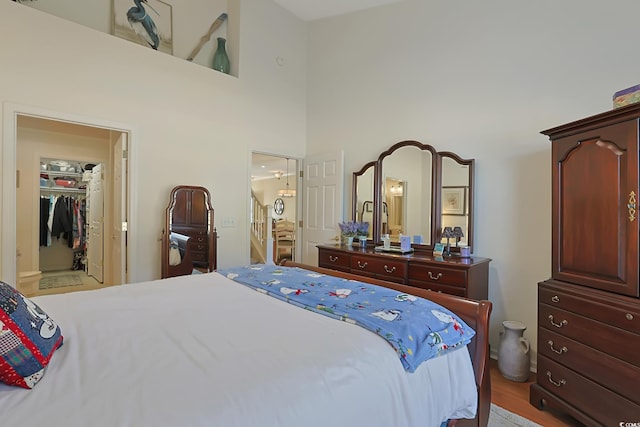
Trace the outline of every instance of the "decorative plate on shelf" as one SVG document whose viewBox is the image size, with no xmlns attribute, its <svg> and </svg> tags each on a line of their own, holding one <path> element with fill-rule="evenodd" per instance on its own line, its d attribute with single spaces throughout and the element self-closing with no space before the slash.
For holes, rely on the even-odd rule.
<svg viewBox="0 0 640 427">
<path fill-rule="evenodd" d="M 277 198 L 274 203 L 274 212 L 278 215 L 282 215 L 283 211 L 284 211 L 284 203 L 282 199 L 281 198 Z"/>
</svg>

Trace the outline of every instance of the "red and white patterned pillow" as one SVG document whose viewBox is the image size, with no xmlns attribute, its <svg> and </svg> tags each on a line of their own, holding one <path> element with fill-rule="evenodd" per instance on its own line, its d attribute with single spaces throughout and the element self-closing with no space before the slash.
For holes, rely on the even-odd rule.
<svg viewBox="0 0 640 427">
<path fill-rule="evenodd" d="M 0 381 L 9 385 L 13 385 L 31 389 L 41 379 L 54 351 L 63 344 L 63 339 L 60 329 L 54 321 L 32 301 L 24 296 L 11 286 L 0 281 Z"/>
</svg>

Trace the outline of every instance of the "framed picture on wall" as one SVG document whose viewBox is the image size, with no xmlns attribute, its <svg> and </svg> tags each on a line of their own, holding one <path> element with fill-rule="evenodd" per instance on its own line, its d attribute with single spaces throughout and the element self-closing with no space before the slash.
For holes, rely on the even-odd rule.
<svg viewBox="0 0 640 427">
<path fill-rule="evenodd" d="M 115 36 L 173 55 L 172 6 L 160 0 L 112 0 L 112 19 L 111 32 Z"/>
<path fill-rule="evenodd" d="M 441 192 L 442 198 L 442 215 L 466 215 L 466 195 L 467 187 L 443 187 Z"/>
</svg>

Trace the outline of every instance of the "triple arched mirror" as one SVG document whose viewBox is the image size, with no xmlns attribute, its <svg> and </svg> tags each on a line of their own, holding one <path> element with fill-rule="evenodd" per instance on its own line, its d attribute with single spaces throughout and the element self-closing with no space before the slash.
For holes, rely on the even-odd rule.
<svg viewBox="0 0 640 427">
<path fill-rule="evenodd" d="M 473 190 L 474 160 L 462 158 L 451 152 L 438 152 L 433 146 L 416 141 L 401 141 L 381 153 L 377 160 L 367 163 L 358 171 L 353 173 L 352 206 L 352 216 L 355 221 L 369 222 L 369 238 L 379 244 L 382 234 L 388 234 L 392 242 L 399 242 L 400 234 L 412 236 L 413 248 L 429 250 L 436 243 L 448 241 L 444 230 L 455 230 L 455 235 L 449 238 L 453 250 L 462 245 L 473 247 Z"/>
</svg>

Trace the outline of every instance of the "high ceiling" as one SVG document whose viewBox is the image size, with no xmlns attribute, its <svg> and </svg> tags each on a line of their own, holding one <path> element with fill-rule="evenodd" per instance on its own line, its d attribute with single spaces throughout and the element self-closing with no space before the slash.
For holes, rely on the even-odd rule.
<svg viewBox="0 0 640 427">
<path fill-rule="evenodd" d="M 275 0 L 273 1 L 305 21 L 311 21 L 327 17 L 340 15 L 392 3 L 395 3 L 404 0 Z M 252 168 L 251 175 L 253 180 L 267 179 L 273 178 L 275 172 L 283 172 L 283 179 L 286 175 L 286 158 L 254 153 L 252 157 Z M 289 163 L 289 172 L 290 176 L 295 175 L 295 169 L 296 161 L 292 159 Z"/>
<path fill-rule="evenodd" d="M 253 180 L 271 179 L 275 177 L 275 173 L 278 172 L 281 174 L 281 179 L 286 180 L 287 172 L 287 159 L 283 157 L 256 153 L 252 153 L 252 165 L 251 176 Z M 289 159 L 288 172 L 291 182 L 295 183 L 296 159 Z"/>
<path fill-rule="evenodd" d="M 344 14 L 387 4 L 399 2 L 404 0 L 275 0 L 273 1 L 288 10 L 300 18 L 305 21 L 311 21 L 322 18 Z"/>
</svg>

